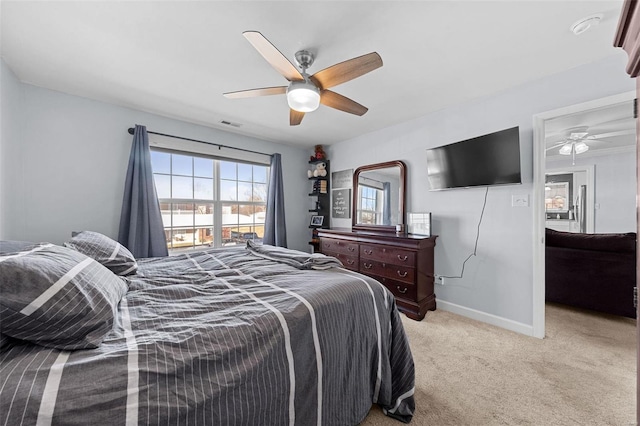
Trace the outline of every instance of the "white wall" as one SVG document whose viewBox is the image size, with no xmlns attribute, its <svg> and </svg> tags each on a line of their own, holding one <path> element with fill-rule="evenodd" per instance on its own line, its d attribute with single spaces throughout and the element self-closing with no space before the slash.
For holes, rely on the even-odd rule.
<svg viewBox="0 0 640 426">
<path fill-rule="evenodd" d="M 132 138 L 126 131 L 135 124 L 145 125 L 148 130 L 270 153 L 279 152 L 282 156 L 288 241 L 290 248 L 309 251 L 308 214 L 306 209 L 308 184 L 306 172 L 310 150 L 292 147 L 234 134 L 71 95 L 22 84 L 24 129 L 20 138 L 12 140 L 8 168 L 2 172 L 2 180 L 9 180 L 2 209 L 7 225 L 3 238 L 45 241 L 60 243 L 68 239 L 73 230 L 90 229 L 117 238 L 125 177 Z"/>
<path fill-rule="evenodd" d="M 620 52 L 612 57 L 518 87 L 505 92 L 441 110 L 415 120 L 333 145 L 328 150 L 334 172 L 367 164 L 402 159 L 408 166 L 407 212 L 432 212 L 432 233 L 438 236 L 435 253 L 435 273 L 442 275 L 455 276 L 460 274 L 463 261 L 473 250 L 485 192 L 484 188 L 464 189 L 430 192 L 426 172 L 426 149 L 516 126 L 520 127 L 523 184 L 490 188 L 480 233 L 477 255 L 467 262 L 462 279 L 445 280 L 445 286 L 436 286 L 436 295 L 440 306 L 526 333 L 532 332 L 533 211 L 531 207 L 511 207 L 512 195 L 527 195 L 532 202 L 532 155 L 533 143 L 532 118 L 534 114 L 635 89 L 634 82 L 625 74 L 626 54 Z M 350 227 L 349 220 L 334 220 L 332 226 Z"/>
<path fill-rule="evenodd" d="M 636 232 L 636 161 L 635 148 L 627 152 L 617 153 L 609 155 L 577 155 L 575 161 L 576 166 L 594 165 L 595 185 L 595 233 Z M 556 169 L 573 165 L 570 158 L 564 157 L 555 159 L 548 158 L 546 162 L 547 168 Z"/>
<path fill-rule="evenodd" d="M 20 143 L 23 124 L 22 114 L 23 106 L 23 95 L 22 86 L 14 74 L 6 65 L 4 61 L 0 60 L 0 239 L 4 239 L 9 231 L 9 225 L 5 213 L 5 208 L 8 204 L 8 189 L 20 184 L 9 177 L 7 171 L 11 162 L 15 157 L 16 148 Z"/>
</svg>

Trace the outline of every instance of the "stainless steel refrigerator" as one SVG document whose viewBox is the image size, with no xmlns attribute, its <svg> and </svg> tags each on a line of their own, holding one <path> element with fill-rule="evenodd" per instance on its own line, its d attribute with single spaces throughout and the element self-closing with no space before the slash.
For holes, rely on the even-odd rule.
<svg viewBox="0 0 640 426">
<path fill-rule="evenodd" d="M 578 224 L 578 232 L 583 233 L 587 232 L 587 217 L 588 212 L 586 207 L 587 207 L 587 185 L 582 185 L 578 188 L 575 205 L 576 215 L 576 219 L 575 219 Z"/>
</svg>

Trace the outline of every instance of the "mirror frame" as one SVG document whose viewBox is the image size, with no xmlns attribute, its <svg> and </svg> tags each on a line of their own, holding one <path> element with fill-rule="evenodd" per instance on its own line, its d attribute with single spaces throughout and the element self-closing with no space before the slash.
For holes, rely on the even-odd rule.
<svg viewBox="0 0 640 426">
<path fill-rule="evenodd" d="M 397 160 L 386 162 L 361 166 L 356 169 L 353 175 L 353 182 L 352 186 L 353 190 L 352 209 L 352 229 L 359 231 L 373 231 L 396 232 L 396 225 L 383 225 L 361 224 L 357 223 L 358 213 L 358 192 L 359 175 L 363 172 L 395 167 L 399 167 L 400 171 L 399 204 L 399 217 L 402 221 L 401 224 L 405 226 L 406 172 L 406 165 L 401 161 Z"/>
</svg>

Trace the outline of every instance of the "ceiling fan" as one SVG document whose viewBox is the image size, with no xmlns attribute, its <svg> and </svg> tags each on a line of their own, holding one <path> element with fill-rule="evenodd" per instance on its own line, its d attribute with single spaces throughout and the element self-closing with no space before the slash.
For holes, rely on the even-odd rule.
<svg viewBox="0 0 640 426">
<path fill-rule="evenodd" d="M 300 71 L 272 44 L 260 33 L 256 31 L 247 31 L 242 34 L 274 69 L 290 82 L 288 86 L 281 86 L 261 88 L 223 93 L 225 97 L 232 99 L 285 94 L 290 108 L 290 126 L 300 124 L 306 112 L 311 112 L 318 108 L 320 103 L 327 106 L 349 113 L 361 116 L 367 112 L 368 108 L 348 98 L 328 89 L 361 76 L 382 66 L 382 60 L 378 53 L 374 52 L 339 63 L 319 71 L 312 75 L 308 75 L 306 71 L 314 62 L 314 56 L 310 51 L 302 50 L 295 53 L 295 58 Z"/>
<path fill-rule="evenodd" d="M 584 153 L 590 149 L 590 146 L 586 143 L 589 141 L 594 141 L 607 138 L 631 134 L 635 132 L 634 130 L 626 130 L 616 131 L 594 135 L 589 135 L 589 126 L 579 126 L 567 130 L 564 139 L 558 143 L 545 149 L 548 151 L 559 148 L 558 153 L 562 155 L 572 155 L 573 161 L 575 165 L 575 155 Z"/>
</svg>

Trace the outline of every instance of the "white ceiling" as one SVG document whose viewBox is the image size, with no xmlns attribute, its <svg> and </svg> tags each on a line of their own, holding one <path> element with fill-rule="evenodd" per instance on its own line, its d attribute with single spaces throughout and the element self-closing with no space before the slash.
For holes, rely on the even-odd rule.
<svg viewBox="0 0 640 426">
<path fill-rule="evenodd" d="M 430 112 L 497 92 L 612 55 L 625 53 L 612 46 L 622 1 L 286 1 L 114 2 L 1 1 L 1 55 L 22 82 L 260 138 L 300 146 L 335 143 L 424 115 Z M 282 85 L 287 81 L 274 70 L 241 35 L 244 30 L 258 30 L 292 61 L 295 51 L 308 48 L 318 56 L 309 73 L 375 50 L 382 56 L 384 67 L 331 89 L 370 108 L 362 118 L 323 106 L 306 116 L 299 126 L 290 127 L 287 101 L 284 95 L 232 100 L 222 97 L 223 92 Z M 605 15 L 600 25 L 578 36 L 568 31 L 572 23 L 595 12 Z M 221 119 L 241 124 L 238 129 L 220 124 Z"/>
<path fill-rule="evenodd" d="M 630 151 L 636 146 L 636 122 L 633 112 L 633 101 L 631 100 L 591 109 L 577 113 L 564 115 L 545 121 L 545 143 L 547 148 L 546 153 L 547 158 L 560 156 L 559 149 L 573 131 L 582 132 L 581 126 L 587 134 L 583 140 L 589 147 L 589 151 L 580 155 L 603 155 L 624 150 Z"/>
</svg>

